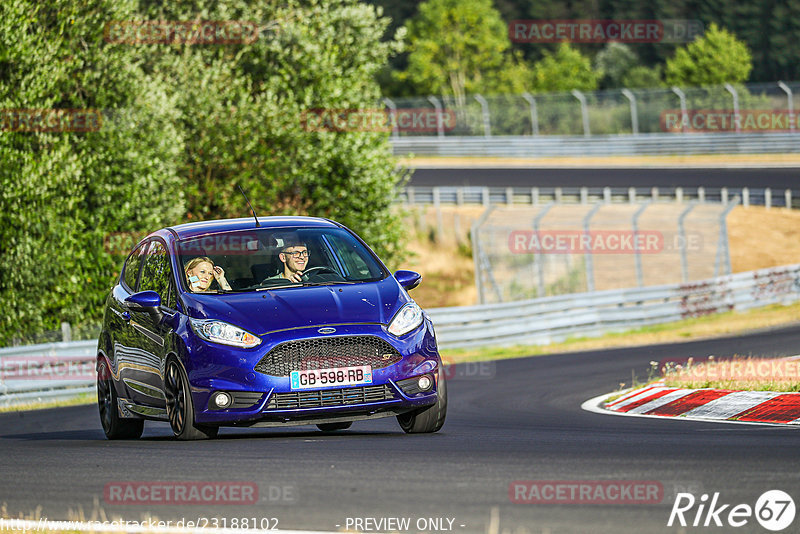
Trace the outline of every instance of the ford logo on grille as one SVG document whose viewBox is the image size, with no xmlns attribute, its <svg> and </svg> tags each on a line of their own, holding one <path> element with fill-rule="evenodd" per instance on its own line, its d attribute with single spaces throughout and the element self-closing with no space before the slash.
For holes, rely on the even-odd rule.
<svg viewBox="0 0 800 534">
<path fill-rule="evenodd" d="M 326 327 L 318 329 L 318 333 L 323 334 L 330 334 L 336 332 L 336 329 L 331 327 Z"/>
</svg>

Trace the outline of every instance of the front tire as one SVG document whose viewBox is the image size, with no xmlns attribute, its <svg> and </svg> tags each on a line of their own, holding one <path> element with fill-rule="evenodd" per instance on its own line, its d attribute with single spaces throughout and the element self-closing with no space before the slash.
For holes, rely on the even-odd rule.
<svg viewBox="0 0 800 534">
<path fill-rule="evenodd" d="M 165 390 L 167 413 L 174 436 L 179 440 L 190 440 L 211 439 L 217 436 L 220 427 L 201 425 L 196 425 L 194 421 L 194 409 L 188 380 L 182 368 L 174 359 L 168 363 L 165 375 Z"/>
<path fill-rule="evenodd" d="M 139 439 L 143 433 L 144 419 L 131 419 L 119 417 L 118 398 L 106 360 L 101 360 L 98 366 L 97 387 L 99 412 L 102 426 L 107 439 L 111 440 L 124 439 Z"/>
<path fill-rule="evenodd" d="M 439 431 L 442 427 L 445 421 L 447 408 L 447 395 L 446 384 L 440 363 L 438 378 L 437 398 L 436 403 L 428 407 L 398 415 L 397 420 L 404 432 L 409 433 L 430 433 Z"/>
</svg>

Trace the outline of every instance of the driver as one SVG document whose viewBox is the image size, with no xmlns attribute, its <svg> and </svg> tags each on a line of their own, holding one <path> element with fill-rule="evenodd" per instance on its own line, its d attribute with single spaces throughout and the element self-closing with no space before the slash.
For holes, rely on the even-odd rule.
<svg viewBox="0 0 800 534">
<path fill-rule="evenodd" d="M 300 283 L 303 272 L 308 262 L 309 252 L 306 244 L 299 242 L 287 242 L 281 249 L 279 257 L 284 266 L 283 271 L 268 279 L 286 279 L 296 283 Z"/>
</svg>

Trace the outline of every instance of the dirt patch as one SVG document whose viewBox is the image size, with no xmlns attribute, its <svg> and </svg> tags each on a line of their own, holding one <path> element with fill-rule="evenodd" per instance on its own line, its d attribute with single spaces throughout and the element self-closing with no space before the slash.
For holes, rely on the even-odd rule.
<svg viewBox="0 0 800 534">
<path fill-rule="evenodd" d="M 731 249 L 731 264 L 733 272 L 740 272 L 791 264 L 800 263 L 800 211 L 773 208 L 768 210 L 762 207 L 736 207 L 728 216 L 728 230 Z"/>
<path fill-rule="evenodd" d="M 477 290 L 474 277 L 474 268 L 469 231 L 473 223 L 485 209 L 481 207 L 442 207 L 438 213 L 431 207 L 420 206 L 412 208 L 406 220 L 406 226 L 412 230 L 408 248 L 413 257 L 404 265 L 423 274 L 423 283 L 413 291 L 412 297 L 422 306 L 426 308 L 472 305 L 477 303 Z"/>
</svg>

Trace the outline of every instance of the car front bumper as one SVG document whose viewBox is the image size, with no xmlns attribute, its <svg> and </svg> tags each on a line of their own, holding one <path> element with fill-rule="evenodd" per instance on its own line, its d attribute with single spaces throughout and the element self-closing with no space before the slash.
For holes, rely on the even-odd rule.
<svg viewBox="0 0 800 534">
<path fill-rule="evenodd" d="M 358 420 L 396 415 L 434 404 L 437 398 L 441 364 L 431 323 L 426 319 L 418 329 L 398 338 L 388 333 L 384 325 L 336 325 L 336 337 L 359 336 L 376 336 L 390 344 L 401 356 L 400 360 L 388 366 L 372 370 L 372 382 L 367 384 L 298 389 L 292 389 L 289 376 L 273 376 L 255 371 L 256 366 L 272 349 L 285 342 L 331 339 L 320 335 L 319 329 L 329 325 L 321 325 L 269 335 L 269 341 L 256 349 L 219 349 L 212 344 L 197 340 L 191 362 L 185 362 L 191 386 L 196 423 L 226 426 L 277 426 Z M 224 391 L 233 396 L 234 404 L 231 408 L 219 409 L 210 405 L 213 393 Z M 423 392 L 409 386 L 407 379 L 428 375 L 433 380 L 433 387 Z"/>
</svg>

